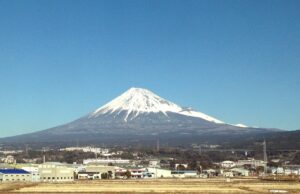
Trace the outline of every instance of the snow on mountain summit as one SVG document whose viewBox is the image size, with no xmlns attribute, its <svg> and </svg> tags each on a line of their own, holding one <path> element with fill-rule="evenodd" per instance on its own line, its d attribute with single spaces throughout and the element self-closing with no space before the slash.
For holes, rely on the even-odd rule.
<svg viewBox="0 0 300 194">
<path fill-rule="evenodd" d="M 123 121 L 127 121 L 129 115 L 133 115 L 130 119 L 132 120 L 140 114 L 147 113 L 162 113 L 167 117 L 169 112 L 175 113 L 187 116 L 196 117 L 212 122 L 217 123 L 224 123 L 219 120 L 209 116 L 203 113 L 197 112 L 190 109 L 186 109 L 179 106 L 173 103 L 162 98 L 150 91 L 146 89 L 140 88 L 131 88 L 113 100 L 91 113 L 90 117 L 98 117 L 99 115 L 106 114 L 119 113 L 122 111 L 128 111 Z"/>
<path fill-rule="evenodd" d="M 181 110 L 181 108 L 175 104 L 168 101 L 160 97 L 148 90 L 140 88 L 131 88 L 115 99 L 96 110 L 93 114 L 104 113 L 110 112 L 111 113 L 116 112 L 114 111 L 126 110 L 130 113 L 131 112 L 155 112 L 153 113 L 161 112 L 165 114 L 169 111 L 172 112 L 177 112 Z"/>
</svg>

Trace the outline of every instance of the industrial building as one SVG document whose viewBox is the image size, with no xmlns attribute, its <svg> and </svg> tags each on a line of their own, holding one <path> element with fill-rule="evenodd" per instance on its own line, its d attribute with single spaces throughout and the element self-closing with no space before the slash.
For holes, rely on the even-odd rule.
<svg viewBox="0 0 300 194">
<path fill-rule="evenodd" d="M 42 182 L 59 182 L 74 181 L 74 169 L 62 164 L 58 163 L 45 163 L 38 166 L 40 178 Z"/>
<path fill-rule="evenodd" d="M 266 161 L 251 159 L 247 159 L 249 160 L 238 160 L 238 163 L 237 161 L 236 166 L 243 167 L 241 166 L 248 165 L 254 167 L 256 167 L 254 168 L 261 166 L 259 167 L 263 167 L 266 166 L 267 162 Z"/>
<path fill-rule="evenodd" d="M 22 169 L 0 169 L 0 182 L 30 182 L 32 180 L 31 173 L 26 171 Z"/>
<path fill-rule="evenodd" d="M 172 176 L 171 172 L 172 172 L 171 170 L 158 168 L 150 168 L 152 167 L 148 168 L 147 167 L 146 171 L 152 174 L 153 174 L 153 178 L 171 178 Z"/>
</svg>

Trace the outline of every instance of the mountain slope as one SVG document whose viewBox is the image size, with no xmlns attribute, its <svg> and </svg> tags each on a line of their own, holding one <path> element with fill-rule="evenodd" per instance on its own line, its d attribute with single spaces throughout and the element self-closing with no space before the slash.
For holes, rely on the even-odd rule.
<svg viewBox="0 0 300 194">
<path fill-rule="evenodd" d="M 101 140 L 108 139 L 118 141 L 127 137 L 134 137 L 137 139 L 146 139 L 157 135 L 168 138 L 173 137 L 176 139 L 184 138 L 188 136 L 196 137 L 199 136 L 226 136 L 254 134 L 276 131 L 275 129 L 252 128 L 242 125 L 236 126 L 228 124 L 206 114 L 189 109 L 183 108 L 175 104 L 160 97 L 148 90 L 140 88 L 132 88 L 127 91 L 115 99 L 85 116 L 67 124 L 30 134 L 22 135 L 4 139 L 8 141 L 56 141 L 60 139 L 64 141 L 68 139 L 73 140 L 75 138 L 83 140 Z"/>
</svg>

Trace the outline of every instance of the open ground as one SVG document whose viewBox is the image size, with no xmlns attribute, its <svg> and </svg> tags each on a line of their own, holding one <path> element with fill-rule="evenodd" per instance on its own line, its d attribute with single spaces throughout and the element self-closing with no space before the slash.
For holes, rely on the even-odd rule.
<svg viewBox="0 0 300 194">
<path fill-rule="evenodd" d="M 78 181 L 67 183 L 45 183 L 27 184 L 23 183 L 0 184 L 0 193 L 104 193 L 108 194 L 123 193 L 172 193 L 181 194 L 194 193 L 217 194 L 234 194 L 243 193 L 247 194 L 266 193 L 278 193 L 283 192 L 297 194 L 295 193 L 300 193 L 300 182 L 292 181 L 275 182 L 267 181 L 263 181 L 256 179 L 231 179 L 229 183 L 227 179 L 161 179 L 159 180 L 114 180 L 82 181 Z"/>
</svg>

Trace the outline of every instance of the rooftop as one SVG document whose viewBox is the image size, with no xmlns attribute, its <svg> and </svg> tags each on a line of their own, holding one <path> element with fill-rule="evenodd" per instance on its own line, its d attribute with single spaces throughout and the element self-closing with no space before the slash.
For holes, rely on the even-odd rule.
<svg viewBox="0 0 300 194">
<path fill-rule="evenodd" d="M 30 174 L 30 173 L 22 169 L 0 169 L 0 174 Z"/>
</svg>

